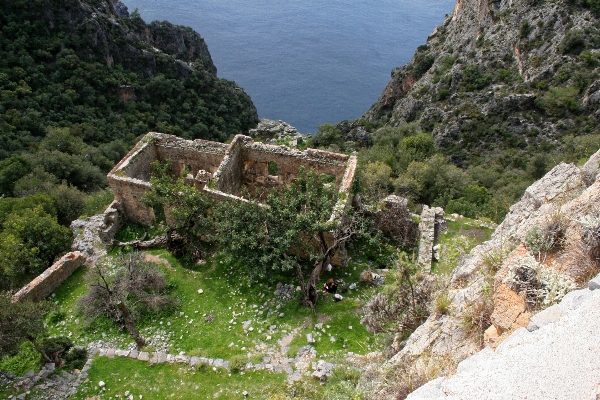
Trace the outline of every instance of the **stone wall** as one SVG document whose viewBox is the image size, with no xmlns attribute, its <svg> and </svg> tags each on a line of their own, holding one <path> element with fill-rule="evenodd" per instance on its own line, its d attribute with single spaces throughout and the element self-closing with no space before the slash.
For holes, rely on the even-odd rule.
<svg viewBox="0 0 600 400">
<path fill-rule="evenodd" d="M 419 227 L 420 234 L 419 249 L 417 264 L 421 267 L 423 271 L 429 273 L 431 270 L 431 266 L 434 253 L 433 249 L 434 245 L 437 241 L 441 228 L 445 224 L 443 208 L 437 207 L 433 207 L 431 208 L 424 204 Z"/>
<path fill-rule="evenodd" d="M 29 300 L 38 301 L 42 300 L 53 292 L 58 287 L 79 267 L 84 264 L 88 256 L 77 251 L 68 253 L 37 277 L 17 292 L 13 297 L 13 302 L 25 300 Z"/>
<path fill-rule="evenodd" d="M 164 161 L 171 160 L 173 176 L 180 176 L 183 171 L 187 170 L 186 180 L 200 190 L 204 190 L 212 197 L 218 200 L 229 199 L 245 200 L 239 197 L 244 187 L 252 194 L 281 185 L 288 185 L 296 179 L 302 165 L 308 170 L 314 170 L 319 174 L 327 174 L 331 175 L 340 194 L 340 198 L 332 213 L 332 218 L 337 218 L 349 203 L 350 191 L 356 168 L 356 157 L 314 149 L 302 151 L 288 147 L 256 143 L 249 136 L 237 135 L 229 145 L 205 140 L 186 140 L 170 135 L 149 132 L 108 174 L 108 181 L 126 219 L 130 221 L 150 225 L 156 220 L 151 209 L 142 203 L 143 194 L 152 189 L 150 183 L 151 163 L 156 160 Z M 277 164 L 277 175 L 269 175 L 269 162 Z"/>
<path fill-rule="evenodd" d="M 412 219 L 410 211 L 407 206 L 409 200 L 395 195 L 390 195 L 381 202 L 380 208 L 374 211 L 368 211 L 369 215 L 373 218 L 375 224 L 375 228 L 381 231 L 385 235 L 392 238 L 398 245 L 407 248 L 415 248 L 417 244 L 419 236 L 418 224 Z"/>
</svg>

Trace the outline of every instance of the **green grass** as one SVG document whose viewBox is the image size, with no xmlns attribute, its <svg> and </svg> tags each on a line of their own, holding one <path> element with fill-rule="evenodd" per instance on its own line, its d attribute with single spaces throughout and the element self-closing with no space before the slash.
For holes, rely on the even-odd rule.
<svg viewBox="0 0 600 400">
<path fill-rule="evenodd" d="M 137 325 L 144 338 L 156 335 L 168 336 L 171 353 L 185 352 L 189 355 L 228 359 L 232 357 L 251 353 L 257 355 L 265 352 L 266 348 L 279 349 L 278 340 L 289 336 L 292 332 L 296 334 L 290 346 L 290 353 L 307 344 L 306 333 L 314 333 L 318 355 L 343 350 L 362 354 L 372 350 L 374 342 L 372 337 L 360 323 L 360 308 L 376 289 L 360 284 L 357 289 L 343 294 L 345 300 L 335 303 L 331 294 L 320 294 L 315 316 L 308 308 L 299 306 L 296 299 L 280 304 L 275 298 L 274 293 L 277 282 L 297 284 L 293 274 L 281 274 L 262 281 L 252 282 L 248 278 L 244 268 L 218 253 L 212 257 L 208 257 L 205 265 L 199 265 L 189 260 L 177 258 L 165 250 L 154 250 L 148 253 L 167 261 L 161 264 L 181 305 L 174 312 L 145 316 Z M 82 267 L 72 275 L 56 292 L 52 299 L 59 307 L 64 318 L 51 327 L 51 334 L 69 336 L 76 344 L 85 345 L 93 340 L 111 341 L 121 348 L 129 347 L 134 342 L 127 334 L 118 330 L 116 325 L 107 318 L 99 318 L 89 326 L 85 326 L 76 309 L 77 300 L 86 290 L 85 273 L 87 269 Z M 392 246 L 368 249 L 360 244 L 349 250 L 352 257 L 347 268 L 337 268 L 323 274 L 321 284 L 331 277 L 344 280 L 347 284 L 358 282 L 359 273 L 369 267 L 375 268 L 389 266 L 393 263 L 394 254 Z M 121 237 L 138 233 L 135 227 L 124 230 Z M 250 320 L 252 329 L 242 329 L 242 322 Z M 323 321 L 323 330 L 315 330 L 314 325 Z M 205 320 L 207 315 L 215 316 L 211 323 Z M 269 329 L 272 325 L 276 326 L 275 330 Z"/>
<path fill-rule="evenodd" d="M 146 362 L 122 358 L 109 359 L 104 357 L 96 357 L 88 374 L 89 382 L 81 386 L 76 395 L 71 399 L 85 399 L 96 395 L 101 399 L 116 398 L 116 394 L 125 399 L 125 394 L 128 390 L 135 398 L 152 399 L 200 399 L 204 398 L 227 399 L 243 399 L 242 391 L 248 391 L 250 398 L 269 398 L 269 392 L 283 386 L 286 378 L 285 374 L 277 374 L 264 371 L 248 372 L 241 374 L 230 374 L 222 369 L 213 370 L 209 369 L 201 371 L 182 364 L 161 364 L 151 365 Z M 98 386 L 99 381 L 106 382 L 103 389 Z"/>
<path fill-rule="evenodd" d="M 480 226 L 478 222 L 469 218 L 462 217 L 454 221 L 447 220 L 447 231 L 442 233 L 439 240 L 441 261 L 432 263 L 432 272 L 441 275 L 451 273 L 456 267 L 461 256 L 467 253 L 475 246 L 489 239 L 494 230 L 492 229 Z"/>
</svg>

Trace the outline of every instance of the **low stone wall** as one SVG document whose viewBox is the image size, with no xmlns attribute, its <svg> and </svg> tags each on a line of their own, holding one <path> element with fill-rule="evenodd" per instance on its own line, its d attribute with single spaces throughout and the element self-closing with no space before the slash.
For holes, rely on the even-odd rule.
<svg viewBox="0 0 600 400">
<path fill-rule="evenodd" d="M 79 267 L 85 263 L 87 256 L 79 251 L 68 253 L 37 277 L 17 292 L 13 297 L 13 302 L 15 302 L 29 299 L 34 301 L 38 301 L 42 300 L 53 292 L 58 287 Z"/>
</svg>

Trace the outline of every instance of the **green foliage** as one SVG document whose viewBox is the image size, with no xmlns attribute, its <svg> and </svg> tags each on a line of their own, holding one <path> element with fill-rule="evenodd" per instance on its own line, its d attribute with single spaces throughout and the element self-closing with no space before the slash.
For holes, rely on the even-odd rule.
<svg viewBox="0 0 600 400">
<path fill-rule="evenodd" d="M 74 28 L 69 16 L 73 13 L 87 13 L 81 4 L 69 2 L 55 2 L 42 7 L 33 7 L 25 1 L 0 2 L 0 161 L 0 194 L 10 195 L 15 182 L 31 170 L 18 158 L 4 164 L 12 154 L 27 153 L 24 157 L 34 166 L 42 166 L 44 171 L 82 190 L 91 191 L 106 184 L 104 175 L 125 153 L 138 136 L 152 130 L 193 138 L 200 138 L 224 141 L 230 136 L 246 130 L 256 124 L 258 117 L 250 99 L 235 83 L 216 77 L 216 70 L 208 58 L 186 59 L 187 54 L 171 55 L 167 49 L 148 58 L 139 50 L 150 50 L 150 43 L 135 43 L 135 37 L 144 35 L 156 25 L 148 26 L 137 16 L 113 19 L 109 22 L 101 11 L 78 28 Z M 187 36 L 186 30 L 164 22 L 154 34 L 168 42 L 168 35 L 181 30 Z M 194 71 L 183 74 L 176 61 L 177 57 L 194 64 Z M 131 88 L 136 99 L 126 102 L 119 96 L 124 87 Z M 114 66 L 107 62 L 106 54 L 113 54 Z M 16 161 L 13 169 L 7 167 Z"/>
<path fill-rule="evenodd" d="M 313 136 L 310 141 L 309 146 L 320 148 L 325 148 L 333 144 L 340 142 L 341 132 L 337 126 L 329 123 L 318 126 L 318 131 Z"/>
<path fill-rule="evenodd" d="M 14 155 L 0 162 L 0 196 L 12 196 L 14 185 L 16 181 L 30 172 L 31 168 L 30 163 L 23 157 L 18 155 Z"/>
<path fill-rule="evenodd" d="M 524 20 L 521 25 L 520 29 L 519 30 L 519 37 L 523 39 L 528 37 L 530 33 L 533 29 L 533 27 L 529 22 L 528 20 Z"/>
<path fill-rule="evenodd" d="M 57 213 L 58 222 L 67 226 L 81 215 L 86 205 L 84 193 L 72 186 L 69 186 L 64 183 L 63 184 L 54 186 L 50 191 L 50 195 L 54 201 Z"/>
<path fill-rule="evenodd" d="M 373 162 L 370 162 L 363 167 L 360 171 L 360 178 L 359 176 L 360 183 L 365 192 L 367 198 L 377 201 L 382 199 L 389 194 L 389 187 L 391 183 L 391 179 L 392 169 L 386 164 L 380 161 Z"/>
<path fill-rule="evenodd" d="M 600 0 L 585 0 L 586 5 L 597 15 L 600 15 Z"/>
<path fill-rule="evenodd" d="M 414 74 L 417 79 L 424 75 L 431 67 L 435 61 L 435 57 L 433 54 L 429 54 L 422 52 L 418 52 L 415 56 L 414 60 L 413 69 Z"/>
<path fill-rule="evenodd" d="M 469 177 L 461 170 L 447 160 L 444 156 L 437 154 L 423 161 L 414 161 L 409 164 L 405 173 L 401 174 L 395 182 L 396 190 L 402 195 L 419 202 L 425 204 L 445 206 L 450 199 L 459 197 L 469 182 Z"/>
<path fill-rule="evenodd" d="M 578 99 L 579 91 L 576 87 L 553 87 L 542 96 L 536 99 L 536 105 L 541 108 L 547 113 L 551 115 L 555 115 L 560 117 L 564 116 L 568 112 L 579 112 L 579 103 Z"/>
<path fill-rule="evenodd" d="M 471 92 L 481 90 L 488 86 L 493 80 L 493 76 L 488 72 L 482 72 L 478 65 L 469 65 L 463 69 L 461 78 L 460 83 L 461 90 Z"/>
<path fill-rule="evenodd" d="M 40 353 L 35 350 L 31 342 L 26 341 L 21 343 L 19 352 L 13 356 L 5 356 L 0 359 L 0 371 L 4 371 L 11 372 L 17 376 L 24 376 L 28 371 L 32 370 L 36 371 L 40 366 Z"/>
<path fill-rule="evenodd" d="M 82 211 L 82 217 L 89 217 L 98 214 L 103 213 L 107 207 L 111 204 L 114 199 L 114 194 L 109 190 L 102 190 L 88 194 L 85 198 L 85 205 Z"/>
<path fill-rule="evenodd" d="M 52 304 L 44 301 L 35 303 L 30 300 L 12 303 L 10 294 L 3 291 L 0 295 L 0 353 L 4 356 L 11 356 L 17 354 L 21 348 L 21 344 L 25 341 L 28 340 L 35 344 L 37 340 L 45 336 L 46 332 L 46 328 L 44 324 L 44 316 L 53 308 Z"/>
<path fill-rule="evenodd" d="M 233 372 L 238 373 L 242 371 L 245 367 L 248 361 L 248 358 L 244 356 L 240 355 L 232 357 L 229 361 L 229 369 Z"/>
<path fill-rule="evenodd" d="M 158 161 L 152 163 L 153 172 L 151 177 L 152 191 L 145 194 L 143 201 L 154 209 L 155 213 L 159 219 L 168 214 L 167 222 L 172 229 L 190 240 L 194 237 L 198 237 L 206 231 L 210 224 L 206 217 L 206 213 L 210 205 L 209 200 L 203 192 L 198 190 L 193 186 L 186 184 L 182 178 L 175 179 L 171 174 L 171 160 L 163 164 Z"/>
<path fill-rule="evenodd" d="M 3 285 L 19 285 L 37 275 L 50 266 L 55 259 L 70 249 L 71 231 L 67 228 L 59 225 L 56 218 L 46 213 L 40 205 L 30 210 L 26 210 L 9 214 L 3 225 L 4 229 L 0 234 L 0 264 L 2 268 L 1 274 L 7 277 L 1 281 Z"/>
<path fill-rule="evenodd" d="M 53 199 L 45 193 L 37 193 L 35 194 L 21 198 L 0 198 L 0 225 L 3 225 L 8 216 L 12 213 L 22 214 L 39 206 L 46 213 L 52 216 L 56 216 L 56 210 Z"/>
<path fill-rule="evenodd" d="M 318 233 L 327 231 L 333 227 L 328 221 L 331 215 L 336 198 L 335 191 L 324 183 L 313 171 L 307 173 L 301 168 L 298 179 L 287 187 L 274 188 L 268 194 L 266 200 L 267 207 L 259 203 L 235 201 L 216 203 L 214 210 L 216 232 L 214 238 L 224 245 L 224 251 L 247 266 L 251 275 L 262 277 L 273 271 L 288 271 L 303 263 L 302 258 L 313 260 L 323 256 L 318 244 L 302 239 L 315 237 Z M 294 249 L 294 254 L 289 253 L 289 249 Z M 243 196 L 247 198 L 251 196 L 247 193 Z"/>
<path fill-rule="evenodd" d="M 572 29 L 567 32 L 558 47 L 559 51 L 564 54 L 570 54 L 579 55 L 585 48 L 585 35 L 582 30 Z"/>
</svg>

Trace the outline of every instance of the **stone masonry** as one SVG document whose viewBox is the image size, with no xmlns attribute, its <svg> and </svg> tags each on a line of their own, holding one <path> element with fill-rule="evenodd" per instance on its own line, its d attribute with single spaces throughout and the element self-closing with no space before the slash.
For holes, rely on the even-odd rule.
<svg viewBox="0 0 600 400">
<path fill-rule="evenodd" d="M 431 270 L 431 266 L 434 252 L 433 249 L 435 243 L 441 230 L 445 224 L 444 213 L 443 209 L 439 207 L 430 207 L 424 204 L 421 216 L 421 221 L 419 225 L 420 237 L 418 259 L 417 263 L 420 265 L 423 271 L 429 273 Z"/>
<path fill-rule="evenodd" d="M 79 267 L 84 264 L 88 256 L 77 251 L 68 253 L 28 284 L 18 291 L 13 297 L 13 302 L 29 299 L 29 300 L 38 301 L 42 300 L 53 292 L 59 286 Z"/>
<path fill-rule="evenodd" d="M 301 167 L 322 174 L 330 175 L 333 183 L 340 194 L 338 202 L 334 207 L 331 218 L 335 220 L 350 203 L 350 190 L 356 168 L 356 157 L 347 155 L 312 149 L 301 151 L 287 147 L 254 142 L 252 138 L 244 135 L 237 135 L 230 144 L 225 144 L 198 139 L 192 141 L 165 134 L 151 132 L 146 135 L 136 145 L 108 174 L 108 181 L 115 195 L 115 201 L 127 220 L 148 225 L 152 224 L 155 218 L 152 210 L 142 203 L 143 194 L 151 189 L 150 178 L 151 162 L 171 160 L 173 176 L 185 175 L 185 179 L 199 190 L 203 190 L 216 199 L 236 199 L 248 201 L 240 197 L 245 190 L 258 199 L 270 188 L 289 184 L 297 178 Z"/>
</svg>

